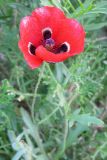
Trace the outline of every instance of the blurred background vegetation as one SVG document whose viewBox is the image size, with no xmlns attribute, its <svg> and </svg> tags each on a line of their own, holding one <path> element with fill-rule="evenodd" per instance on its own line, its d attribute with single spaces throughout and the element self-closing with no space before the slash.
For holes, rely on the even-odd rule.
<svg viewBox="0 0 107 160">
<path fill-rule="evenodd" d="M 107 160 L 107 84 L 107 0 L 28 0 L 0 0 L 0 160 Z M 71 18 L 76 18 L 84 26 L 86 33 L 86 37 L 85 50 L 82 54 L 69 59 L 63 63 L 51 64 L 45 64 L 39 68 L 34 70 L 30 70 L 18 48 L 19 30 L 19 23 L 21 18 L 26 15 L 29 15 L 33 9 L 45 5 L 52 5 L 63 9 L 66 15 Z"/>
</svg>

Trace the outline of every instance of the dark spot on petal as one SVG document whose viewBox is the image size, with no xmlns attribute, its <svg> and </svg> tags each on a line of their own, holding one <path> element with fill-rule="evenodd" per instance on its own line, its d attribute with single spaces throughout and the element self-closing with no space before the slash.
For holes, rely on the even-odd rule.
<svg viewBox="0 0 107 160">
<path fill-rule="evenodd" d="M 33 55 L 35 55 L 35 53 L 36 47 L 32 44 L 30 42 L 29 48 L 29 52 Z"/>
<path fill-rule="evenodd" d="M 62 44 L 59 49 L 59 52 L 67 52 L 68 50 L 68 46 L 66 44 Z"/>
<path fill-rule="evenodd" d="M 45 30 L 43 33 L 44 40 L 51 38 L 51 31 L 49 30 Z"/>
<path fill-rule="evenodd" d="M 64 42 L 64 43 L 57 47 L 57 50 L 56 48 L 54 53 L 56 54 L 65 52 L 69 52 L 70 50 L 70 46 L 68 42 Z"/>
</svg>

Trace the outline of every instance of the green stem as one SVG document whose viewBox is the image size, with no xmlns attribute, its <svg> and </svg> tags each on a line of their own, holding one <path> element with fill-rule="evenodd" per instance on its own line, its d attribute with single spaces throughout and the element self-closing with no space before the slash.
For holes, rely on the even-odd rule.
<svg viewBox="0 0 107 160">
<path fill-rule="evenodd" d="M 43 67 L 40 72 L 39 75 L 38 81 L 36 85 L 35 86 L 33 99 L 31 108 L 31 112 L 33 123 L 35 119 L 35 113 L 34 109 L 36 100 L 37 92 L 38 88 L 42 78 L 45 66 L 45 62 L 43 65 Z"/>
<path fill-rule="evenodd" d="M 40 150 L 43 155 L 45 159 L 43 160 L 49 160 L 49 159 L 45 151 L 43 146 L 42 141 L 39 134 L 38 126 L 35 125 L 35 137 L 33 138 L 37 137 L 36 138 L 35 140 L 37 144 L 40 149 Z"/>
<path fill-rule="evenodd" d="M 57 85 L 58 83 L 58 82 L 55 77 L 52 71 L 51 70 L 51 69 L 48 63 L 46 63 L 46 65 L 48 69 L 48 71 L 49 71 L 52 78 Z"/>
</svg>

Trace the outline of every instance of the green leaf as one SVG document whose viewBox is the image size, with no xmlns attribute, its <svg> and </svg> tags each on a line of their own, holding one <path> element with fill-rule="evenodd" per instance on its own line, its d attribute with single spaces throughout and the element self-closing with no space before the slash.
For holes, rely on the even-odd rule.
<svg viewBox="0 0 107 160">
<path fill-rule="evenodd" d="M 45 0 L 39 0 L 41 1 L 41 5 L 46 6 L 52 6 L 52 3 L 48 0 L 43 1 Z"/>
<path fill-rule="evenodd" d="M 12 159 L 13 160 L 18 160 L 26 153 L 24 149 L 20 149 L 15 155 Z"/>
<path fill-rule="evenodd" d="M 88 131 L 89 129 L 87 126 L 79 123 L 77 123 L 76 127 L 71 129 L 70 129 L 67 140 L 66 145 L 66 147 L 68 147 L 72 145 L 72 143 L 76 142 L 78 138 L 79 135 L 85 131 Z"/>
<path fill-rule="evenodd" d="M 83 125 L 90 126 L 92 124 L 103 126 L 104 124 L 104 122 L 103 121 L 99 119 L 94 116 L 91 116 L 89 112 L 88 114 L 84 114 L 76 115 L 75 114 L 68 117 L 70 118 L 67 118 L 71 121 L 72 121 L 76 122 L 74 121 L 78 122 Z"/>
<path fill-rule="evenodd" d="M 35 140 L 35 128 L 34 124 L 33 124 L 29 114 L 22 108 L 21 107 L 21 111 L 22 117 L 24 122 L 28 128 L 30 132 L 30 133 Z"/>
<path fill-rule="evenodd" d="M 104 27 L 107 27 L 107 22 L 103 22 L 101 23 L 97 23 L 99 24 L 95 23 L 97 24 L 93 23 L 85 25 L 86 31 L 89 31 L 96 30 L 100 29 Z"/>
</svg>

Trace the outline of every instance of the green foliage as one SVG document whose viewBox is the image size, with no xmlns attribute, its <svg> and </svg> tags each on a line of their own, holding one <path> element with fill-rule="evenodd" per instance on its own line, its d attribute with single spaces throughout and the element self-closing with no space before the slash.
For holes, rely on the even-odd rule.
<svg viewBox="0 0 107 160">
<path fill-rule="evenodd" d="M 0 160 L 10 159 L 15 160 L 69 160 L 107 160 L 107 127 L 106 125 L 107 121 L 106 117 L 107 111 L 107 53 L 107 47 L 106 43 L 107 37 L 107 24 L 106 20 L 107 12 L 107 2 L 103 0 L 74 0 L 31 0 L 15 0 L 0 0 Z M 36 7 L 43 6 L 45 5 L 53 5 L 62 9 L 69 18 L 76 18 L 82 23 L 85 28 L 86 34 L 86 40 L 84 53 L 69 59 L 63 63 L 51 64 L 46 63 L 41 67 L 31 71 L 26 64 L 19 50 L 17 45 L 19 37 L 18 32 L 19 24 L 21 17 L 28 15 Z"/>
</svg>

